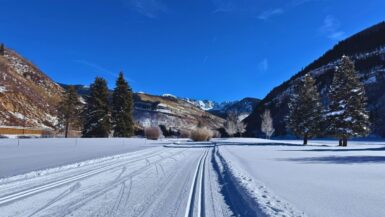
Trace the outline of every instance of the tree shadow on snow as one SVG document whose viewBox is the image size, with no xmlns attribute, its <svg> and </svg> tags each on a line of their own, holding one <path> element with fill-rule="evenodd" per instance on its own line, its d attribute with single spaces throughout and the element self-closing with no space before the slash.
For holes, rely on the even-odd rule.
<svg viewBox="0 0 385 217">
<path fill-rule="evenodd" d="M 291 161 L 305 163 L 318 163 L 339 164 L 350 164 L 371 163 L 385 163 L 385 156 L 327 156 L 325 157 L 319 157 L 299 158 L 295 158 L 279 159 L 282 160 L 287 161 Z"/>
<path fill-rule="evenodd" d="M 228 142 L 212 142 L 215 143 L 217 145 L 221 145 L 238 146 L 281 146 L 298 147 L 304 147 L 304 145 L 295 144 L 283 143 L 246 143 Z"/>
<path fill-rule="evenodd" d="M 340 147 L 332 148 L 314 149 L 296 150 L 283 150 L 286 151 L 294 151 L 311 152 L 344 152 L 361 151 L 385 151 L 385 146 L 381 146 L 383 147 L 365 148 L 358 148 Z"/>
</svg>

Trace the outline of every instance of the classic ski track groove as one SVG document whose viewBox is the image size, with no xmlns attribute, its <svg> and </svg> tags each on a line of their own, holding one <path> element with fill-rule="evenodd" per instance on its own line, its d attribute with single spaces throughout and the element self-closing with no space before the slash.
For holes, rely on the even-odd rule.
<svg viewBox="0 0 385 217">
<path fill-rule="evenodd" d="M 112 190 L 118 186 L 120 184 L 127 181 L 128 180 L 132 180 L 132 178 L 136 176 L 153 167 L 153 164 L 155 164 L 166 159 L 168 159 L 168 157 L 164 158 L 162 158 L 142 167 L 139 168 L 120 178 L 110 182 L 103 185 L 102 190 L 100 189 L 95 190 L 89 193 L 84 197 L 79 199 L 68 206 L 65 207 L 66 212 L 65 212 L 60 216 L 65 216 L 73 212 L 82 207 L 90 201 Z M 169 157 L 178 155 L 182 154 L 187 150 L 185 150 L 175 153 L 174 153 Z"/>
<path fill-rule="evenodd" d="M 144 158 L 145 156 L 147 161 L 147 158 L 157 156 L 167 151 L 163 150 L 157 150 L 152 152 L 151 152 L 144 155 L 138 155 L 136 154 L 129 159 L 122 159 L 124 160 L 123 164 L 128 163 L 139 162 L 137 161 L 143 160 L 143 156 Z M 97 162 L 95 166 L 91 169 L 87 170 L 87 172 L 90 172 L 95 170 L 104 168 L 108 166 L 116 165 L 116 167 L 117 167 L 121 166 L 122 162 L 122 160 L 119 165 L 119 162 L 107 162 L 109 161 L 113 161 L 118 159 L 110 159 L 110 160 L 99 162 Z M 24 180 L 22 179 L 20 180 L 12 181 L 4 184 L 8 185 L 12 185 L 9 187 L 2 188 L 3 191 L 7 190 L 11 190 L 12 192 L 12 188 L 14 188 L 13 184 Z M 17 191 L 20 192 L 25 191 L 34 188 L 41 186 L 42 185 L 36 185 Z M 68 176 L 74 176 L 83 174 L 86 172 L 79 172 L 74 175 L 75 174 L 71 174 Z M 0 200 L 4 197 L 12 194 L 7 194 L 7 195 L 0 197 Z M 52 182 L 51 180 L 50 183 L 52 183 L 56 181 L 54 177 Z M 1 201 L 0 203 L 0 207 L 2 205 Z M 51 174 L 54 174 L 58 172 L 55 172 Z M 91 165 L 86 165 L 89 166 Z M 14 194 L 16 193 L 11 193 Z"/>
<path fill-rule="evenodd" d="M 205 150 L 205 151 L 200 158 L 197 164 L 197 165 L 196 169 L 194 173 L 192 185 L 191 186 L 185 213 L 184 217 L 193 217 L 196 194 L 198 193 L 198 198 L 197 196 L 198 201 L 197 205 L 198 213 L 197 211 L 198 216 L 201 216 L 202 195 L 203 181 L 204 183 L 203 176 L 204 166 L 202 166 L 206 160 L 208 154 L 208 150 Z M 199 186 L 198 192 L 196 192 L 197 190 L 198 184 Z"/>
<path fill-rule="evenodd" d="M 98 174 L 118 167 L 127 164 L 136 162 L 144 160 L 142 159 L 144 158 L 140 159 L 130 160 L 127 161 L 115 163 L 111 163 L 106 166 L 102 166 L 90 171 L 85 172 L 80 174 L 74 175 L 67 178 L 45 184 L 35 187 L 24 190 L 14 193 L 1 197 L 0 198 L 0 206 L 17 200 L 23 198 L 42 192 L 58 187 L 64 185 L 90 177 Z M 161 152 L 162 154 L 163 150 L 158 153 L 151 153 L 150 156 L 146 156 L 147 158 L 151 156 L 158 156 Z M 163 159 L 162 157 L 161 160 Z"/>
</svg>

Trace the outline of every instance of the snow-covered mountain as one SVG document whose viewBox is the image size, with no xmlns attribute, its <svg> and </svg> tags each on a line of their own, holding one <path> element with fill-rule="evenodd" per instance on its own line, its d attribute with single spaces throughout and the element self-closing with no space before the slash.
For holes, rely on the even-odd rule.
<svg viewBox="0 0 385 217">
<path fill-rule="evenodd" d="M 255 98 L 248 97 L 243 99 L 234 101 L 230 101 L 218 102 L 210 100 L 201 100 L 186 98 L 179 98 L 171 94 L 163 94 L 162 97 L 168 97 L 182 100 L 187 102 L 203 110 L 211 113 L 223 118 L 226 118 L 228 113 L 231 112 L 238 114 L 239 118 L 242 119 L 246 118 L 253 110 L 256 106 L 260 100 Z"/>
<path fill-rule="evenodd" d="M 321 57 L 312 63 L 288 80 L 273 89 L 259 104 L 254 111 L 245 121 L 248 125 L 248 132 L 249 136 L 254 136 L 260 134 L 260 116 L 266 109 L 270 109 L 273 116 L 276 135 L 287 135 L 286 120 L 288 113 L 288 101 L 293 89 L 294 84 L 306 74 L 310 73 L 315 79 L 323 102 L 327 107 L 328 103 L 328 91 L 337 65 L 340 59 L 343 55 L 347 55 L 354 61 L 361 80 L 365 85 L 372 125 L 372 134 L 385 136 L 385 63 L 385 21 L 358 33 L 339 43 L 332 49 L 328 51 Z"/>
<path fill-rule="evenodd" d="M 187 98 L 180 98 L 180 99 L 192 104 L 197 107 L 203 110 L 208 111 L 215 109 L 216 109 L 220 108 L 221 104 L 214 101 L 208 100 L 199 100 Z"/>
<path fill-rule="evenodd" d="M 219 108 L 220 106 L 220 104 L 214 101 L 208 100 L 200 100 L 192 99 L 188 98 L 178 97 L 172 94 L 162 94 L 163 97 L 166 97 L 173 98 L 185 101 L 205 111 L 214 110 L 212 109 Z"/>
</svg>

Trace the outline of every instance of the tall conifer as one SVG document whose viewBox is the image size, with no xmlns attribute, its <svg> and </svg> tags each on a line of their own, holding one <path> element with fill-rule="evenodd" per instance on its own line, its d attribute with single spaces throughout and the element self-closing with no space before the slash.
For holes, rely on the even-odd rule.
<svg viewBox="0 0 385 217">
<path fill-rule="evenodd" d="M 65 138 L 69 137 L 68 136 L 68 133 L 71 127 L 78 126 L 79 126 L 80 122 L 81 106 L 82 106 L 80 100 L 79 102 L 79 97 L 74 86 L 69 86 L 64 94 L 60 103 L 59 103 L 57 111 L 58 111 L 58 127 L 62 130 L 64 131 Z"/>
<path fill-rule="evenodd" d="M 83 115 L 84 120 L 83 131 L 83 137 L 108 137 L 110 133 L 111 129 L 111 121 L 109 105 L 108 98 L 108 90 L 106 80 L 102 79 L 104 78 L 97 77 L 94 82 L 90 87 L 90 95 L 86 99 L 87 104 L 86 104 Z"/>
<path fill-rule="evenodd" d="M 125 79 L 122 72 L 121 72 L 116 82 L 116 86 L 113 93 L 112 110 L 112 114 L 114 134 L 115 137 L 131 137 L 134 133 L 134 124 L 132 116 L 133 110 L 133 103 L 132 90 Z"/>
<path fill-rule="evenodd" d="M 293 132 L 296 136 L 303 137 L 304 141 L 303 144 L 306 145 L 308 141 L 308 139 L 320 135 L 320 126 L 322 118 L 322 105 L 320 101 L 320 97 L 315 84 L 315 80 L 307 73 L 304 78 L 296 85 L 289 106 L 290 110 L 288 124 L 289 129 Z"/>
<path fill-rule="evenodd" d="M 339 146 L 347 146 L 347 140 L 352 137 L 367 136 L 370 131 L 369 115 L 366 109 L 366 96 L 364 86 L 359 80 L 358 75 L 353 62 L 349 57 L 343 56 L 338 67 L 336 69 L 331 87 L 330 86 L 329 98 L 330 102 L 329 109 L 327 114 L 329 130 L 330 134 L 336 136 L 340 142 Z"/>
</svg>

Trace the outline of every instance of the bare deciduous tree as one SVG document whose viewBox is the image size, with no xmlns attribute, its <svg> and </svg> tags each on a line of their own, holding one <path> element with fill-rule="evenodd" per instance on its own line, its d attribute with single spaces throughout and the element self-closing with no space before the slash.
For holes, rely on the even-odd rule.
<svg viewBox="0 0 385 217">
<path fill-rule="evenodd" d="M 265 110 L 265 111 L 261 116 L 262 121 L 261 126 L 261 131 L 266 134 L 266 139 L 270 139 L 275 130 L 273 127 L 273 121 L 271 115 L 270 110 Z"/>
<path fill-rule="evenodd" d="M 242 134 L 246 132 L 246 129 L 247 125 L 243 122 L 239 120 L 238 121 L 237 126 L 237 130 L 241 138 L 242 136 Z"/>
<path fill-rule="evenodd" d="M 232 135 L 236 134 L 237 130 L 236 122 L 233 118 L 232 116 L 234 115 L 229 114 L 229 116 L 227 118 L 225 124 L 224 122 L 224 126 L 226 133 L 230 136 L 234 136 Z"/>
<path fill-rule="evenodd" d="M 238 133 L 241 136 L 246 130 L 246 124 L 239 120 L 238 116 L 236 112 L 230 112 L 228 115 L 228 116 L 224 125 L 226 132 L 229 136 L 233 136 Z"/>
</svg>

